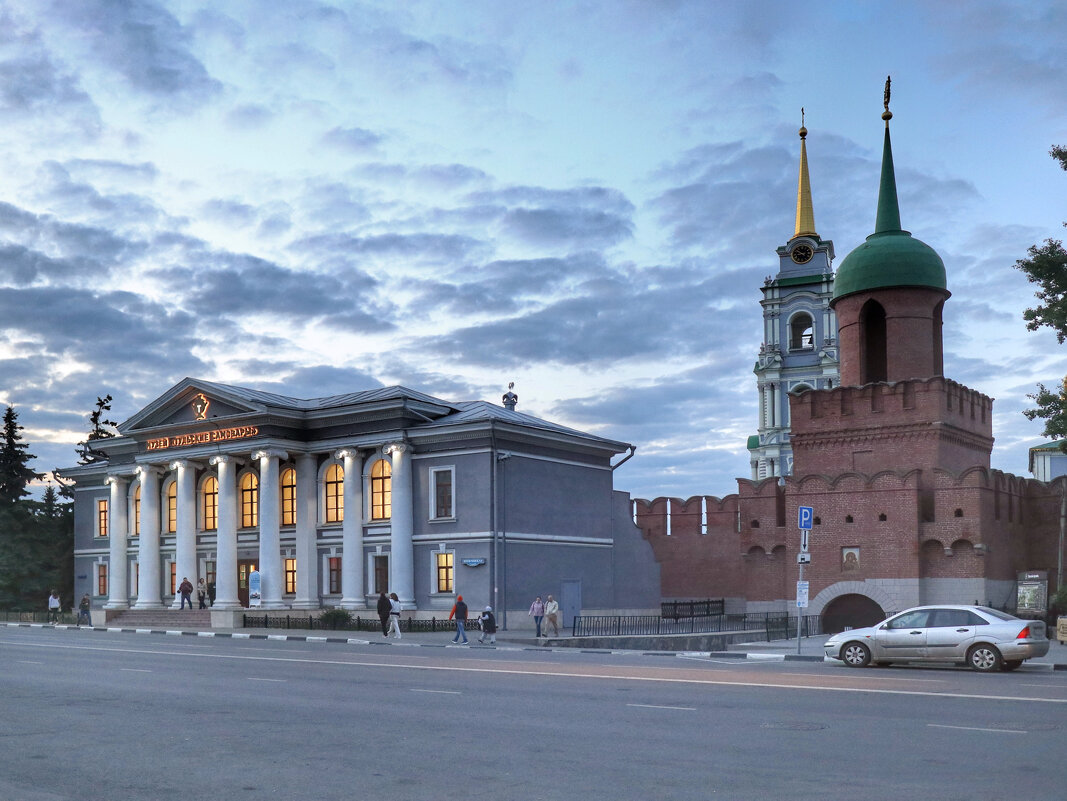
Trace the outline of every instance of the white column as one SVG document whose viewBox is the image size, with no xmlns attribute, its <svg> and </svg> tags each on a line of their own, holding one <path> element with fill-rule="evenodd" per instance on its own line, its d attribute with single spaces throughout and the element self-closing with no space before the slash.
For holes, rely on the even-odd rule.
<svg viewBox="0 0 1067 801">
<path fill-rule="evenodd" d="M 139 567 L 138 596 L 134 609 L 163 609 L 161 598 L 160 523 L 160 476 L 162 471 L 154 465 L 143 465 L 138 468 L 140 480 L 140 528 L 138 558 Z"/>
<path fill-rule="evenodd" d="M 170 464 L 170 468 L 177 471 L 176 484 L 176 549 L 177 579 L 180 584 L 183 577 L 188 577 L 195 588 L 197 581 L 196 534 L 195 474 L 197 465 L 189 460 L 176 460 Z M 176 593 L 172 608 L 180 608 L 180 594 Z"/>
<path fill-rule="evenodd" d="M 363 505 L 362 482 L 362 460 L 359 452 L 355 449 L 341 449 L 335 454 L 335 458 L 343 459 L 344 477 L 344 513 L 342 531 L 342 592 L 341 609 L 366 609 L 363 566 Z"/>
<path fill-rule="evenodd" d="M 297 569 L 296 594 L 293 609 L 317 609 L 321 606 L 318 585 L 317 525 L 318 521 L 318 490 L 317 459 L 314 454 L 302 454 L 297 459 L 297 505 L 296 538 Z"/>
<path fill-rule="evenodd" d="M 211 458 L 210 463 L 217 466 L 218 477 L 217 540 L 216 581 L 216 597 L 212 608 L 222 610 L 233 610 L 241 608 L 237 591 L 237 501 L 236 478 L 237 460 L 231 455 L 218 455 Z"/>
<path fill-rule="evenodd" d="M 413 493 L 410 446 L 404 442 L 385 446 L 383 452 L 392 456 L 391 490 L 391 529 L 390 586 L 397 594 L 405 608 L 414 608 Z"/>
<path fill-rule="evenodd" d="M 108 599 L 104 608 L 118 610 L 127 609 L 129 605 L 127 567 L 127 554 L 129 525 L 127 508 L 128 482 L 126 478 L 112 475 L 105 480 L 110 486 L 110 494 L 108 510 L 109 558 Z"/>
<path fill-rule="evenodd" d="M 252 459 L 259 461 L 259 567 L 261 579 L 261 609 L 278 609 L 285 608 L 283 601 L 283 574 L 280 547 L 280 485 L 279 462 L 288 458 L 288 453 L 278 450 L 263 450 L 252 453 Z"/>
</svg>

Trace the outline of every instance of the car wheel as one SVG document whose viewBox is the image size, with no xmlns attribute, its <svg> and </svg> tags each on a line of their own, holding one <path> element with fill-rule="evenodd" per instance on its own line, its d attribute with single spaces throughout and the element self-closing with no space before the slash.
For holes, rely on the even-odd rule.
<svg viewBox="0 0 1067 801">
<path fill-rule="evenodd" d="M 1012 671 L 1016 669 L 1022 665 L 1022 660 L 1005 660 L 1002 665 L 1002 671 Z"/>
<path fill-rule="evenodd" d="M 986 644 L 978 644 L 970 648 L 967 654 L 967 662 L 974 669 L 981 672 L 989 672 L 999 670 L 1003 662 L 1001 654 L 994 646 Z"/>
<path fill-rule="evenodd" d="M 864 667 L 869 664 L 871 657 L 870 650 L 864 644 L 856 642 L 850 642 L 844 646 L 841 653 L 841 657 L 845 664 L 851 667 Z"/>
</svg>

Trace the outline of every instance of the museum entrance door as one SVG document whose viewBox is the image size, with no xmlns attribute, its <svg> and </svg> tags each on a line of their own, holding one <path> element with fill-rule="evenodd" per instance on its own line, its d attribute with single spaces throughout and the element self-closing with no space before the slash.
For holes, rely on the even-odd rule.
<svg viewBox="0 0 1067 801">
<path fill-rule="evenodd" d="M 257 564 L 256 560 L 238 560 L 238 596 L 240 604 L 244 607 L 249 607 L 249 577 L 251 572 L 256 569 Z"/>
</svg>

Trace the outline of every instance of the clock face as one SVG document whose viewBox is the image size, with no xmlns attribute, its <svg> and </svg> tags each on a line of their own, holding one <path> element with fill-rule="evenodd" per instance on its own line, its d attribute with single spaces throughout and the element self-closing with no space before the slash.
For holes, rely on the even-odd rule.
<svg viewBox="0 0 1067 801">
<path fill-rule="evenodd" d="M 791 253 L 791 257 L 795 263 L 803 264 L 809 261 L 813 256 L 813 251 L 811 247 L 805 244 L 801 244 L 794 248 Z"/>
</svg>

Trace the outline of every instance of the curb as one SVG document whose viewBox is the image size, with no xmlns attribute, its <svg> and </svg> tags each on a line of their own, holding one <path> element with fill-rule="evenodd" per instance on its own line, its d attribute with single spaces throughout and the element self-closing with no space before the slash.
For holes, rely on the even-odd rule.
<svg viewBox="0 0 1067 801">
<path fill-rule="evenodd" d="M 490 650 L 530 650 L 540 652 L 658 656 L 682 658 L 726 659 L 757 662 L 804 662 L 835 663 L 839 661 L 820 655 L 791 654 L 727 651 L 648 651 L 617 649 L 590 649 L 544 646 L 533 648 L 524 645 L 506 646 L 471 642 L 467 644 L 402 642 L 395 640 L 386 641 L 358 638 L 238 632 L 222 632 L 199 630 L 154 629 L 84 626 L 65 624 L 5 622 L 5 627 L 45 628 L 110 633 L 143 634 L 278 641 L 313 642 L 332 644 L 394 646 L 438 648 L 461 648 Z M 1025 663 L 1018 670 L 1029 672 L 1067 671 L 1067 664 L 1055 663 Z"/>
</svg>

